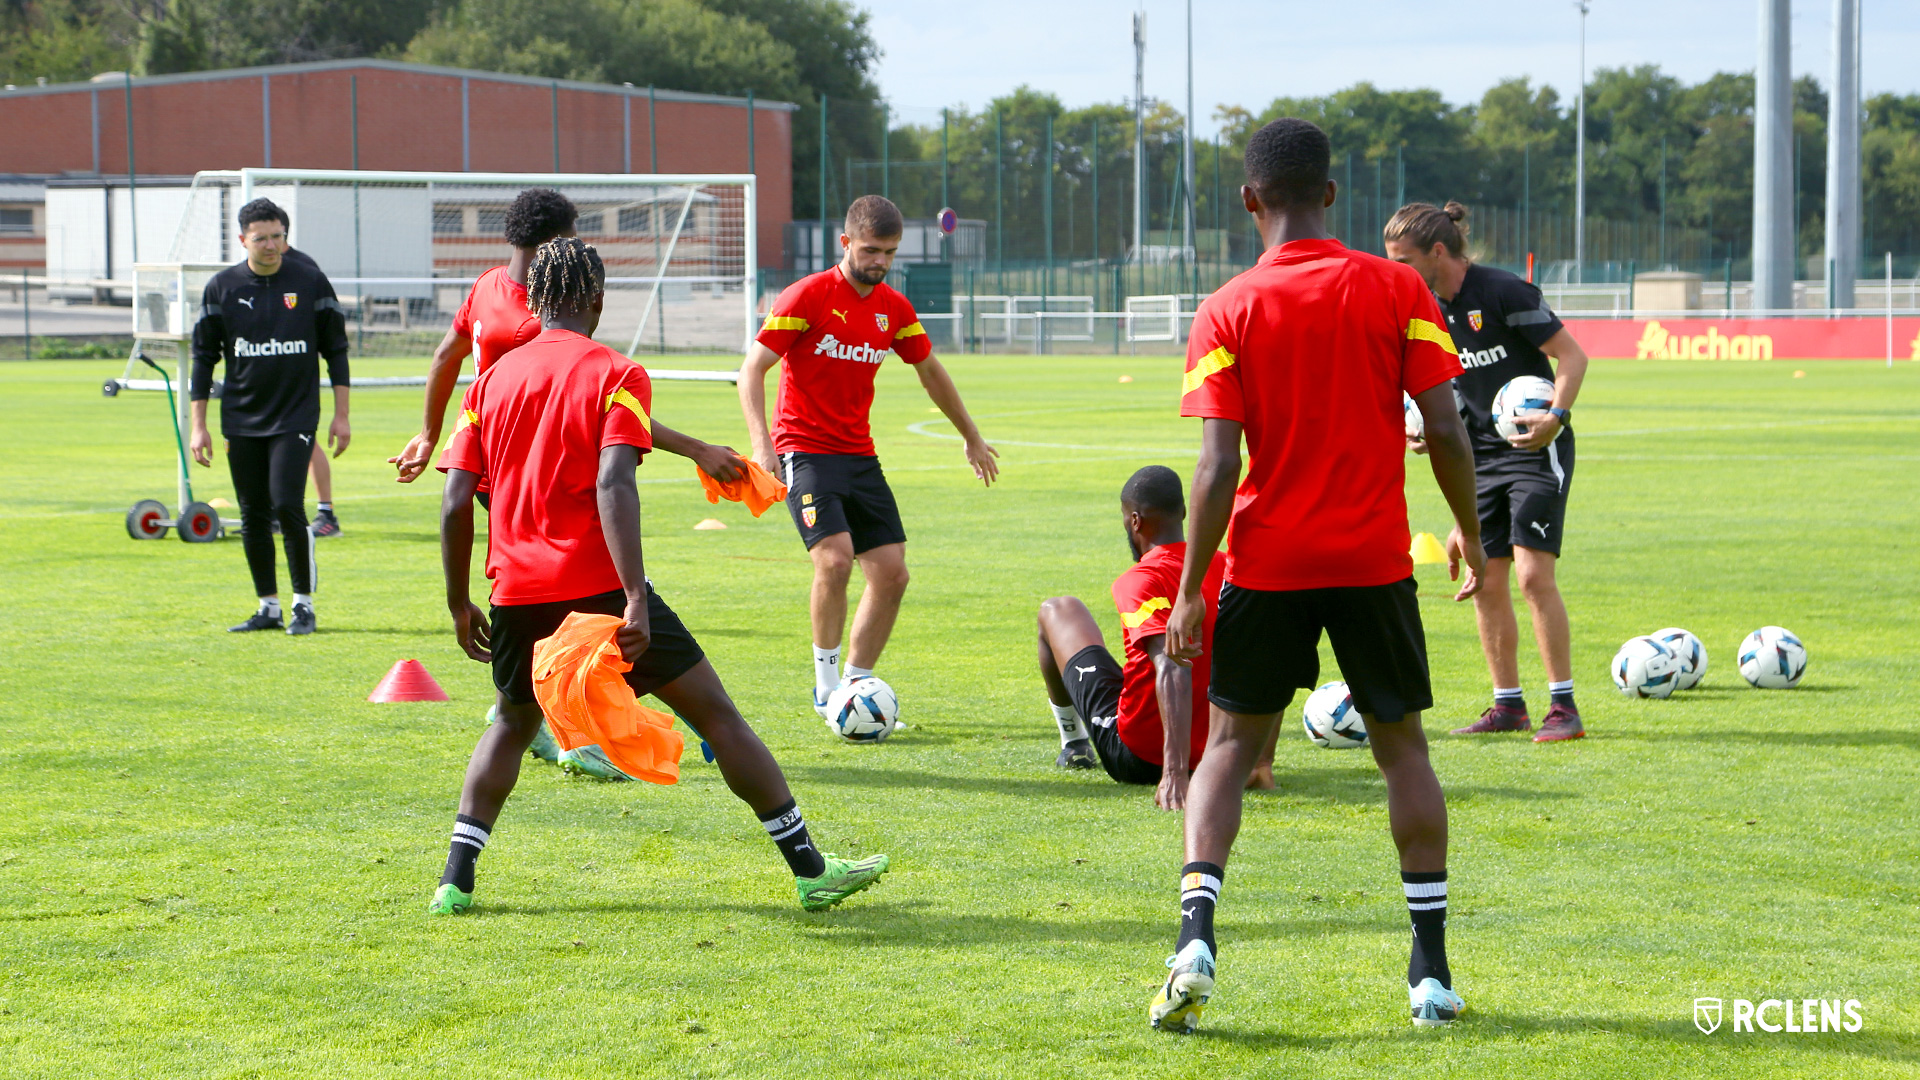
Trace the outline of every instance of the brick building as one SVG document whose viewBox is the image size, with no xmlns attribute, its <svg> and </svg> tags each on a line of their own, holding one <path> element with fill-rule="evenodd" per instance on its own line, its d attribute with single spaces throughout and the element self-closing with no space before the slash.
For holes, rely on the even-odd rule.
<svg viewBox="0 0 1920 1080">
<path fill-rule="evenodd" d="M 362 58 L 137 78 L 107 73 L 87 83 L 18 87 L 0 92 L 0 172 L 18 180 L 94 175 L 124 178 L 130 170 L 139 176 L 190 176 L 197 171 L 250 167 L 501 172 L 650 173 L 756 173 L 759 264 L 783 265 L 783 227 L 791 218 L 791 103 L 535 78 Z M 19 234 L 36 220 L 21 202 L 1 224 Z M 10 244 L 23 254 L 37 246 L 21 234 Z"/>
</svg>

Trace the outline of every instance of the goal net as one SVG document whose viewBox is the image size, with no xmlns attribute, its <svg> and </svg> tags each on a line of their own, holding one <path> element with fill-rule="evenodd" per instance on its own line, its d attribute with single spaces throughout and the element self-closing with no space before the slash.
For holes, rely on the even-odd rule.
<svg viewBox="0 0 1920 1080">
<path fill-rule="evenodd" d="M 347 313 L 356 356 L 424 356 L 441 339 L 476 278 L 487 269 L 504 264 L 512 253 L 503 236 L 506 211 L 520 191 L 547 186 L 569 197 L 578 209 L 577 233 L 600 253 L 608 275 L 605 307 L 596 338 L 625 353 L 738 353 L 756 331 L 755 179 L 752 175 L 455 173 L 277 169 L 247 169 L 196 174 L 166 261 L 186 265 L 230 265 L 244 257 L 237 241 L 236 213 L 252 197 L 269 197 L 289 213 L 291 246 L 311 256 L 329 277 Z"/>
</svg>

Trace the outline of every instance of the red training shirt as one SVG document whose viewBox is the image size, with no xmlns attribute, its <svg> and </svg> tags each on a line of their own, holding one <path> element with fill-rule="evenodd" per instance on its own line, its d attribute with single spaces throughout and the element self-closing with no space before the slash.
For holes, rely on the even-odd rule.
<svg viewBox="0 0 1920 1080">
<path fill-rule="evenodd" d="M 520 605 L 580 599 L 623 587 L 603 536 L 596 495 L 600 450 L 611 445 L 633 445 L 644 455 L 651 447 L 651 381 L 640 364 L 572 330 L 548 329 L 487 370 L 467 389 L 458 423 L 438 466 L 442 472 L 457 469 L 481 474 L 491 485 L 486 573 L 493 582 L 493 604 Z"/>
<path fill-rule="evenodd" d="M 1403 391 L 1415 396 L 1462 373 L 1434 295 L 1414 269 L 1325 239 L 1290 242 L 1266 253 L 1254 267 L 1236 276 L 1200 306 L 1191 332 L 1181 414 L 1243 422 L 1249 461 L 1230 522 L 1227 580 L 1244 588 L 1273 591 L 1382 585 L 1412 575 L 1405 494 Z"/>
<path fill-rule="evenodd" d="M 1164 732 L 1158 702 L 1154 664 L 1143 648 L 1144 640 L 1165 634 L 1173 597 L 1177 595 L 1186 546 L 1184 542 L 1157 546 L 1116 579 L 1111 592 L 1122 623 L 1124 647 L 1123 680 L 1117 725 L 1120 740 L 1144 761 L 1164 765 Z M 1189 766 L 1198 765 L 1208 738 L 1210 651 L 1220 589 L 1227 565 L 1225 557 L 1216 551 L 1202 587 L 1206 600 L 1201 655 L 1192 662 L 1192 713 Z"/>
<path fill-rule="evenodd" d="M 456 313 L 453 323 L 453 331 L 471 340 L 476 375 L 481 374 L 508 352 L 532 340 L 542 332 L 540 318 L 528 309 L 527 287 L 510 279 L 505 266 L 488 269 L 479 277 Z"/>
<path fill-rule="evenodd" d="M 862 298 L 837 266 L 801 279 L 780 293 L 756 339 L 784 359 L 773 438 L 775 451 L 874 456 L 869 419 L 878 368 L 890 348 L 909 364 L 918 364 L 931 354 L 931 344 L 910 303 L 901 293 L 882 282 Z"/>
</svg>

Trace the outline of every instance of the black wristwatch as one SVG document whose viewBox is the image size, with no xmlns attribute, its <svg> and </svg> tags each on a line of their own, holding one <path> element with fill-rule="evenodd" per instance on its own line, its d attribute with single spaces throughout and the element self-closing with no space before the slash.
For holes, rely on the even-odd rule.
<svg viewBox="0 0 1920 1080">
<path fill-rule="evenodd" d="M 1547 411 L 1555 417 L 1563 428 L 1567 425 L 1570 415 L 1570 410 L 1565 408 L 1557 407 L 1550 407 Z"/>
</svg>

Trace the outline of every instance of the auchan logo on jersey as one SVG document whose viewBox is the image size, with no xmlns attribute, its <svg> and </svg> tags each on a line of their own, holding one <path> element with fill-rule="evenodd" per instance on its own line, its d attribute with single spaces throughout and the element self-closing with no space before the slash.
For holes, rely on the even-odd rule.
<svg viewBox="0 0 1920 1080">
<path fill-rule="evenodd" d="M 1636 346 L 1638 359 L 1750 360 L 1770 360 L 1773 356 L 1773 337 L 1766 334 L 1723 335 L 1717 326 L 1709 325 L 1705 334 L 1692 335 L 1672 333 L 1656 320 L 1649 320 Z"/>
<path fill-rule="evenodd" d="M 236 338 L 234 344 L 234 355 L 241 357 L 252 357 L 303 354 L 309 352 L 309 343 L 305 340 L 284 340 L 272 339 L 261 342 L 253 342 L 243 338 Z"/>
<path fill-rule="evenodd" d="M 882 364 L 887 351 L 863 344 L 851 344 L 840 342 L 834 334 L 828 333 L 821 338 L 814 348 L 815 355 L 825 355 L 837 358 L 872 364 Z"/>
</svg>

